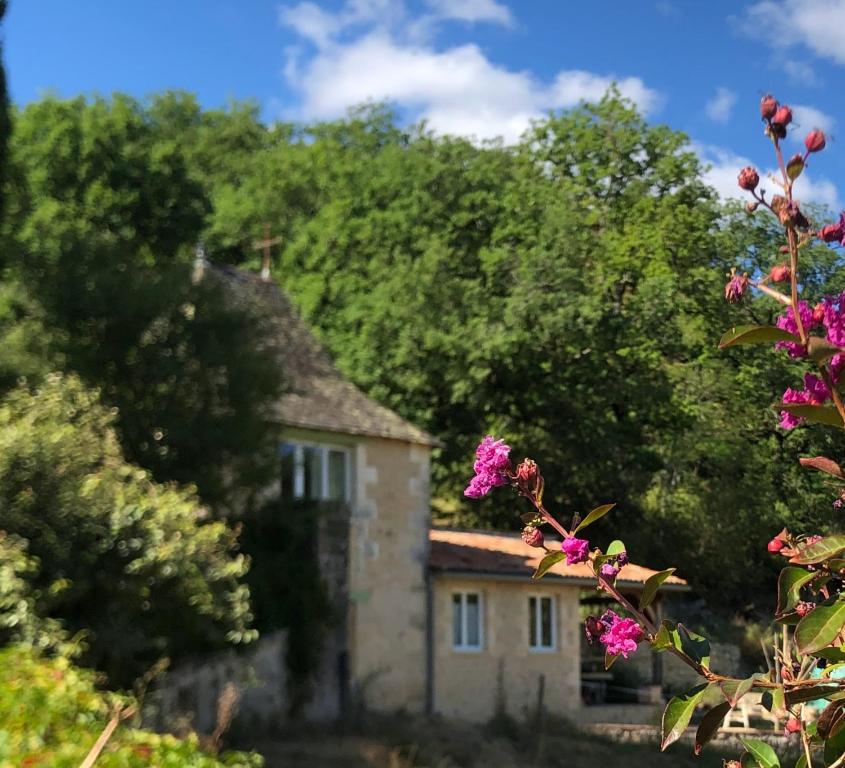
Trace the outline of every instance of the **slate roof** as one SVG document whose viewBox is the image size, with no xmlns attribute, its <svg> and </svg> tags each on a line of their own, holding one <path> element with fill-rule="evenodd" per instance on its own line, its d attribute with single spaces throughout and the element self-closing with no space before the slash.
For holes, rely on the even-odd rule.
<svg viewBox="0 0 845 768">
<path fill-rule="evenodd" d="M 523 542 L 518 534 L 460 530 L 439 528 L 430 530 L 429 568 L 433 571 L 498 576 L 507 578 L 520 577 L 528 580 L 545 554 L 544 550 L 530 547 Z M 590 566 L 586 563 L 569 566 L 559 563 L 552 567 L 544 577 L 568 581 L 575 585 L 594 586 L 596 581 Z M 647 579 L 656 572 L 650 569 L 629 563 L 621 569 L 616 581 L 621 587 L 641 588 Z M 689 587 L 684 579 L 674 576 L 668 577 L 661 590 L 688 591 Z"/>
<path fill-rule="evenodd" d="M 280 423 L 288 426 L 351 435 L 372 436 L 431 446 L 440 445 L 438 440 L 389 409 L 372 400 L 343 376 L 334 364 L 331 358 L 302 319 L 290 300 L 274 281 L 264 281 L 257 275 L 229 266 L 205 262 L 205 266 L 235 288 L 242 288 L 261 300 L 261 305 L 269 311 L 269 318 L 276 330 L 274 345 L 278 350 L 287 390 L 278 403 L 275 414 Z"/>
</svg>

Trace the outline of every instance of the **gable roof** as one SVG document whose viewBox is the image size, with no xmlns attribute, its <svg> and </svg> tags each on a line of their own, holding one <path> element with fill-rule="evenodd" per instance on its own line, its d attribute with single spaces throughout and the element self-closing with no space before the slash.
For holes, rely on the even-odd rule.
<svg viewBox="0 0 845 768">
<path fill-rule="evenodd" d="M 205 266 L 234 287 L 246 289 L 268 309 L 275 332 L 274 344 L 282 366 L 287 392 L 279 399 L 274 415 L 282 425 L 343 434 L 378 437 L 431 446 L 440 445 L 435 438 L 389 409 L 372 400 L 342 375 L 326 351 L 302 319 L 290 300 L 274 281 L 263 281 L 259 276 L 230 266 L 205 262 Z"/>
<path fill-rule="evenodd" d="M 430 530 L 429 568 L 434 571 L 492 576 L 507 578 L 521 577 L 528 581 L 545 554 L 544 550 L 527 546 L 518 534 L 459 530 L 439 528 Z M 543 578 L 561 579 L 579 586 L 595 586 L 596 580 L 590 565 L 586 562 L 570 566 L 557 562 Z M 622 568 L 616 582 L 622 587 L 641 589 L 648 578 L 657 571 L 629 563 Z M 662 586 L 663 590 L 688 591 L 689 587 L 684 579 L 671 575 Z"/>
</svg>

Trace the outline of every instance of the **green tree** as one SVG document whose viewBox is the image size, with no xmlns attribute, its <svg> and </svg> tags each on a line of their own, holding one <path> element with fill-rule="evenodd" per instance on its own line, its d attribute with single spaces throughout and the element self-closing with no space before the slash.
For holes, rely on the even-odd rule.
<svg viewBox="0 0 845 768">
<path fill-rule="evenodd" d="M 105 402 L 119 408 L 117 426 L 127 458 L 151 470 L 156 479 L 195 483 L 203 500 L 222 513 L 263 484 L 272 467 L 274 428 L 266 414 L 282 389 L 278 360 L 269 354 L 268 328 L 258 303 L 233 299 L 218 281 L 192 282 L 192 261 L 209 203 L 200 182 L 188 171 L 184 149 L 174 137 L 173 116 L 156 121 L 158 113 L 167 113 L 163 102 L 151 111 L 129 97 L 117 96 L 109 101 L 43 99 L 19 112 L 11 156 L 15 179 L 5 229 L 10 246 L 1 257 L 6 280 L 15 287 L 9 301 L 15 333 L 27 322 L 34 326 L 18 346 L 18 353 L 0 361 L 8 382 L 14 373 L 39 374 L 30 354 L 37 338 L 44 348 L 42 369 L 56 363 L 79 373 L 91 385 L 100 388 Z M 39 323 L 45 334 L 34 332 Z"/>
<path fill-rule="evenodd" d="M 210 521 L 192 491 L 152 482 L 146 472 L 124 461 L 113 425 L 116 416 L 74 377 L 50 376 L 34 394 L 24 387 L 16 388 L 0 404 L 0 528 L 6 537 L 25 538 L 27 562 L 11 560 L 11 572 L 27 582 L 35 617 L 59 620 L 69 633 L 85 632 L 85 660 L 106 672 L 112 685 L 127 685 L 156 659 L 252 638 L 248 589 L 240 582 L 247 569 L 246 559 L 237 552 L 235 534 L 223 523 Z"/>
</svg>

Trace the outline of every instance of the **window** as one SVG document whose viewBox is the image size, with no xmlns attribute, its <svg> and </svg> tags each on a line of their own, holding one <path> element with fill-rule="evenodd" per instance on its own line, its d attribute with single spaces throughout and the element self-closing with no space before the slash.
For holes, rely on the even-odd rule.
<svg viewBox="0 0 845 768">
<path fill-rule="evenodd" d="M 453 620 L 452 625 L 453 649 L 465 651 L 481 650 L 483 637 L 482 630 L 482 621 L 481 598 L 480 594 L 473 592 L 458 592 L 453 594 L 452 609 Z"/>
<path fill-rule="evenodd" d="M 279 449 L 283 499 L 298 499 L 334 501 L 348 501 L 351 497 L 351 456 L 349 450 L 341 447 L 311 444 L 287 442 L 282 444 Z"/>
<path fill-rule="evenodd" d="M 556 641 L 555 598 L 550 596 L 530 596 L 529 601 L 529 646 L 532 651 L 555 651 Z"/>
</svg>

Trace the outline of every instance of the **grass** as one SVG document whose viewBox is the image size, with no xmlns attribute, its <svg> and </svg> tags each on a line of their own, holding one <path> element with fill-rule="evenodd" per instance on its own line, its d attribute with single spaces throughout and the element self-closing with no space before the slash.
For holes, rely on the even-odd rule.
<svg viewBox="0 0 845 768">
<path fill-rule="evenodd" d="M 438 768 L 592 768 L 605 765 L 622 764 L 629 768 L 722 768 L 725 755 L 712 747 L 707 748 L 701 757 L 695 758 L 690 744 L 673 745 L 664 755 L 660 753 L 656 744 L 639 745 L 618 743 L 605 738 L 580 732 L 571 725 L 561 722 L 548 725 L 544 736 L 540 738 L 525 727 L 509 721 L 486 727 L 452 722 L 409 718 L 371 719 L 354 733 L 316 731 L 311 727 L 291 733 L 287 737 L 255 746 L 266 758 L 266 768 Z"/>
</svg>

